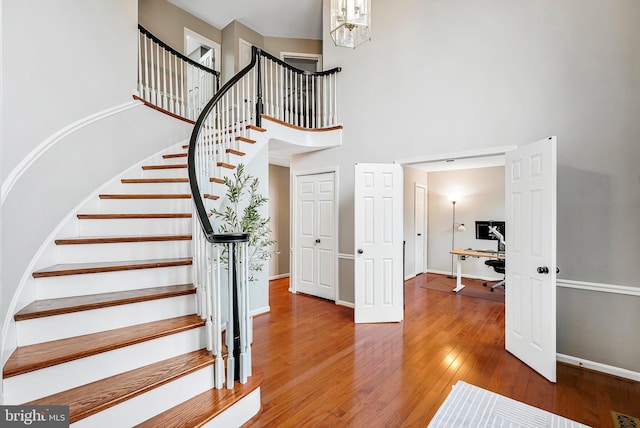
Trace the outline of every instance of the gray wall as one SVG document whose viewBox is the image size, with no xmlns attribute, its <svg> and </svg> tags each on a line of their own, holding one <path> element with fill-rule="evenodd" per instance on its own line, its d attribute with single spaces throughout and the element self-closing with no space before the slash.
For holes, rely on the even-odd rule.
<svg viewBox="0 0 640 428">
<path fill-rule="evenodd" d="M 290 168 L 274 165 L 269 165 L 269 214 L 271 218 L 271 226 L 273 234 L 273 238 L 277 241 L 273 247 L 273 251 L 280 252 L 272 257 L 270 264 L 270 276 L 276 276 L 290 273 L 290 229 L 291 225 L 290 218 Z"/>
<path fill-rule="evenodd" d="M 341 65 L 338 112 L 344 125 L 342 147 L 313 154 L 299 160 L 300 168 L 338 164 L 340 168 L 340 235 L 339 252 L 353 255 L 353 165 L 357 162 L 381 162 L 524 144 L 552 135 L 558 136 L 558 263 L 561 268 L 560 279 L 639 287 L 640 268 L 635 250 L 640 237 L 637 213 L 640 209 L 640 172 L 636 164 L 640 156 L 640 75 L 640 25 L 640 2 L 629 0 L 578 0 L 556 1 L 492 0 L 481 2 L 399 0 L 395 2 L 373 1 L 372 40 L 351 51 L 325 42 L 323 56 L 325 69 Z M 631 358 L 623 368 L 640 372 L 640 344 L 637 339 L 637 325 L 610 322 L 573 348 L 562 339 L 577 334 L 593 314 L 602 314 L 607 320 L 619 320 L 617 311 L 599 303 L 599 293 L 592 299 L 581 299 L 585 292 L 566 289 L 558 298 L 558 313 L 564 312 L 568 294 L 582 303 L 582 312 L 572 319 L 558 319 L 558 350 L 583 359 L 604 348 L 595 362 L 614 364 L 618 347 L 632 345 Z M 341 271 L 340 295 L 352 295 L 353 282 Z M 325 0 L 323 36 L 329 41 L 329 2 Z M 626 296 L 638 306 L 639 297 Z M 595 266 L 608 266 L 602 271 Z"/>
<path fill-rule="evenodd" d="M 456 202 L 456 223 L 465 223 L 466 231 L 455 231 L 455 248 L 496 249 L 496 241 L 475 240 L 475 220 L 505 220 L 505 186 L 504 167 L 491 167 L 451 171 L 433 172 L 428 173 L 429 187 L 428 202 L 428 270 L 451 274 L 452 269 L 450 252 L 452 241 L 452 203 L 448 197 L 453 193 L 459 195 L 461 199 Z M 502 277 L 483 264 L 486 259 L 469 258 L 463 262 L 462 270 L 464 275 L 479 277 L 496 278 Z"/>
<path fill-rule="evenodd" d="M 222 34 L 221 30 L 194 16 L 165 0 L 138 0 L 138 5 L 139 23 L 153 34 L 164 42 L 178 51 L 184 54 L 184 29 L 185 27 L 207 38 L 220 44 L 222 43 Z"/>
</svg>

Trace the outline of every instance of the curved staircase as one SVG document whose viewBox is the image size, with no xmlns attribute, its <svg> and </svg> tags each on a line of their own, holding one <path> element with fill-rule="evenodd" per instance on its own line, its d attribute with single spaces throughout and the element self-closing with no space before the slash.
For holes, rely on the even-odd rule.
<svg viewBox="0 0 640 428">
<path fill-rule="evenodd" d="M 36 299 L 15 314 L 18 347 L 4 364 L 4 404 L 69 405 L 72 426 L 113 427 L 136 426 L 231 426 L 240 424 L 253 416 L 260 408 L 259 392 L 262 376 L 253 376 L 243 385 L 236 383 L 234 389 L 214 389 L 214 357 L 206 348 L 204 321 L 197 313 L 196 290 L 192 282 L 192 202 L 188 184 L 185 146 L 179 145 L 125 174 L 124 178 L 110 184 L 83 207 L 75 219 L 62 227 L 59 236 L 42 255 L 40 264 L 51 263 L 32 273 Z M 212 184 L 220 187 L 221 177 L 211 177 Z M 208 194 L 208 200 L 217 200 L 217 194 Z M 234 168 L 233 164 L 225 164 L 221 168 Z M 241 158 L 245 153 L 229 153 Z"/>
</svg>

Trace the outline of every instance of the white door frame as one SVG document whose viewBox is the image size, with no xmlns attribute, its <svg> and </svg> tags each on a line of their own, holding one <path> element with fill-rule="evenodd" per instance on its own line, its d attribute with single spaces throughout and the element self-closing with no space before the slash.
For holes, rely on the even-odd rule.
<svg viewBox="0 0 640 428">
<path fill-rule="evenodd" d="M 220 55 L 221 45 L 213 40 L 209 39 L 194 31 L 184 26 L 184 54 L 187 55 L 189 54 L 187 44 L 187 37 L 193 38 L 205 44 L 210 45 L 214 49 L 214 53 L 215 71 L 220 71 Z"/>
<path fill-rule="evenodd" d="M 334 255 L 333 259 L 334 269 L 334 302 L 338 302 L 339 298 L 338 246 L 339 242 L 338 236 L 339 230 L 338 217 L 339 211 L 338 207 L 339 195 L 339 170 L 337 165 L 328 167 L 308 170 L 291 170 L 290 201 L 291 218 L 290 235 L 291 244 L 290 251 L 291 258 L 290 259 L 290 280 L 289 291 L 293 293 L 297 293 L 297 283 L 299 272 L 297 271 L 299 256 L 296 251 L 298 240 L 297 232 L 299 223 L 298 202 L 298 197 L 299 177 L 319 174 L 330 173 L 334 174 L 334 240 Z"/>
<path fill-rule="evenodd" d="M 281 60 L 285 61 L 285 57 L 305 59 L 317 59 L 317 71 L 322 71 L 322 55 L 320 54 L 305 53 L 295 52 L 281 52 L 280 57 Z"/>
<path fill-rule="evenodd" d="M 424 184 L 415 182 L 414 185 L 414 253 L 414 276 L 426 272 L 427 238 L 427 225 L 426 221 L 427 217 L 427 186 Z M 416 196 L 419 188 L 424 192 L 423 209 L 423 215 L 421 220 L 422 224 L 422 262 L 421 260 L 422 270 L 418 272 L 417 256 L 417 237 L 415 225 L 417 224 L 417 214 Z"/>
</svg>

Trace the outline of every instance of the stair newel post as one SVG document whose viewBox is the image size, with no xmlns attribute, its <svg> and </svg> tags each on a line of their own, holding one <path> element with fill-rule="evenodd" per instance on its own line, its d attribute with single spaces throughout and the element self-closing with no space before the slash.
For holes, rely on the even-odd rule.
<svg viewBox="0 0 640 428">
<path fill-rule="evenodd" d="M 222 357 L 222 337 L 221 294 L 221 255 L 220 248 L 216 246 L 215 285 L 214 314 L 215 335 L 214 339 L 216 360 L 215 358 L 215 387 L 218 389 L 223 389 L 225 377 L 224 368 L 224 361 Z"/>
<path fill-rule="evenodd" d="M 233 389 L 235 368 L 234 347 L 234 324 L 233 319 L 234 315 L 233 308 L 233 273 L 232 264 L 234 263 L 233 256 L 233 250 L 232 245 L 230 242 L 227 246 L 228 268 L 228 276 L 227 287 L 228 291 L 227 300 L 227 317 L 226 330 L 227 360 L 227 389 Z"/>
<path fill-rule="evenodd" d="M 262 89 L 262 75 L 261 64 L 262 66 L 261 57 L 261 49 L 253 47 L 253 52 L 257 57 L 257 66 L 256 64 L 257 76 L 256 80 L 257 88 L 256 117 L 256 126 L 261 127 L 261 116 L 263 112 L 263 108 Z"/>
<path fill-rule="evenodd" d="M 240 376 L 242 359 L 240 356 L 241 350 L 242 331 L 241 326 L 241 308 L 247 300 L 243 296 L 244 300 L 242 304 L 239 300 L 239 290 L 243 288 L 241 282 L 245 282 L 244 275 L 241 270 L 245 266 L 238 266 L 242 261 L 240 258 L 243 252 L 239 250 L 239 243 L 245 246 L 249 239 L 249 233 L 222 233 L 212 235 L 212 242 L 219 244 L 226 244 L 227 258 L 228 288 L 228 297 L 227 301 L 228 313 L 226 328 L 226 343 L 228 352 L 227 359 L 227 388 L 232 390 L 235 380 L 241 380 Z"/>
</svg>

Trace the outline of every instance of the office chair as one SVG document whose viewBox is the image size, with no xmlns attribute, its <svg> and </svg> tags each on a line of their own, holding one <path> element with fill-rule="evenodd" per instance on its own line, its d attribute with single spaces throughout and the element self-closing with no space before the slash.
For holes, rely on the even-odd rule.
<svg viewBox="0 0 640 428">
<path fill-rule="evenodd" d="M 505 259 L 489 259 L 485 261 L 485 265 L 493 268 L 495 272 L 503 274 L 503 279 L 494 284 L 489 291 L 494 292 L 495 288 L 501 286 L 505 287 L 505 282 L 506 276 L 504 276 L 506 271 L 505 265 L 506 265 Z M 497 254 L 499 254 L 505 250 L 505 246 L 504 242 L 499 240 L 498 243 Z M 483 286 L 487 286 L 490 281 L 488 281 L 483 283 Z M 500 240 L 503 237 L 499 237 Z"/>
</svg>

